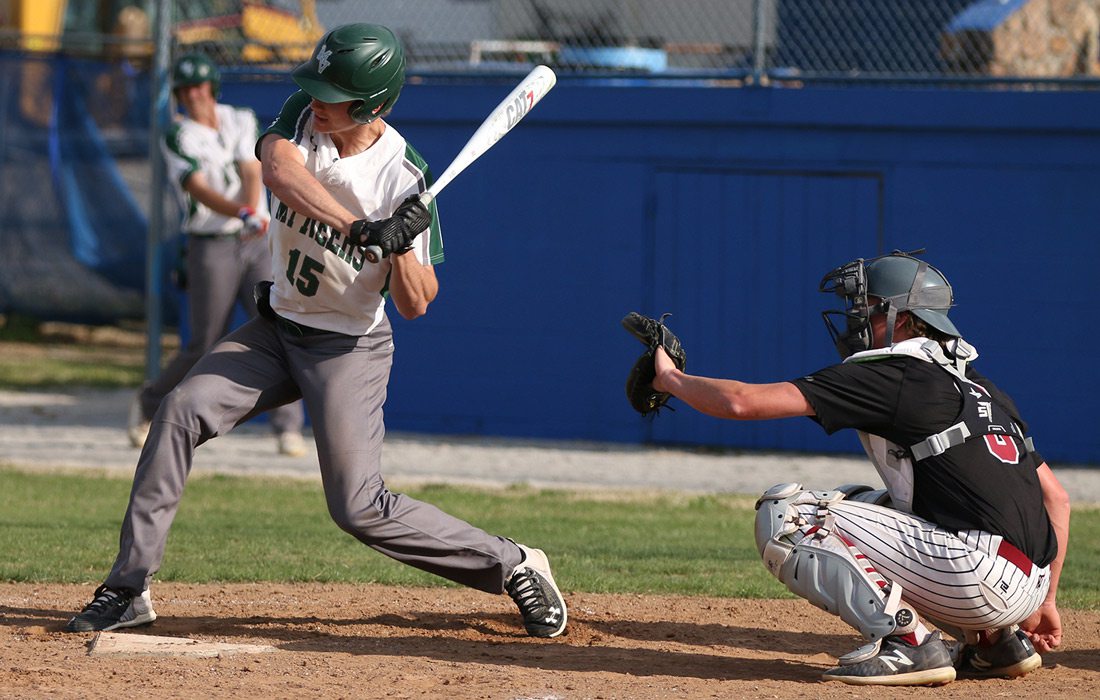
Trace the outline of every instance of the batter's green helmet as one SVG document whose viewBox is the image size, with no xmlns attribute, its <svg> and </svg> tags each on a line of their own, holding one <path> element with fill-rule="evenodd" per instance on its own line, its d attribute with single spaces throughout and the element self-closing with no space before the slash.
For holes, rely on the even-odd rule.
<svg viewBox="0 0 1100 700">
<path fill-rule="evenodd" d="M 217 67 L 210 58 L 202 54 L 193 53 L 184 55 L 177 59 L 172 70 L 172 89 L 187 86 L 210 82 L 213 94 L 218 96 L 220 85 L 220 74 Z"/>
<path fill-rule="evenodd" d="M 330 103 L 357 101 L 349 110 L 351 117 L 361 124 L 369 123 L 390 110 L 397 100 L 405 79 L 405 54 L 399 41 L 389 28 L 371 24 L 350 24 L 335 28 L 322 37 L 310 59 L 293 70 L 292 78 L 302 90 L 320 102 Z"/>
</svg>

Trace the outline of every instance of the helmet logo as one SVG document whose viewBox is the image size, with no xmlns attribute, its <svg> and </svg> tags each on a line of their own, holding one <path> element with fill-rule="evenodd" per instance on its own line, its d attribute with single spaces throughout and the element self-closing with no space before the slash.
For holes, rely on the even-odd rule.
<svg viewBox="0 0 1100 700">
<path fill-rule="evenodd" d="M 322 44 L 317 53 L 316 58 L 318 66 L 318 73 L 322 73 L 331 65 L 329 59 L 333 52 L 327 49 L 327 44 Z"/>
</svg>

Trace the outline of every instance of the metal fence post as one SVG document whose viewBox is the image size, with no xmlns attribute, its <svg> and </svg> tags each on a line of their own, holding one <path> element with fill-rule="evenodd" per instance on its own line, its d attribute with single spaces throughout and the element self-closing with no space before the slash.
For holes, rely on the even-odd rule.
<svg viewBox="0 0 1100 700">
<path fill-rule="evenodd" d="M 151 381 L 159 374 L 161 357 L 163 286 L 161 240 L 164 227 L 164 190 L 165 168 L 160 145 L 164 132 L 169 106 L 169 95 L 167 78 L 171 37 L 171 0 L 158 0 L 155 4 L 156 17 L 154 31 L 155 50 L 152 71 L 149 148 L 151 171 L 151 198 L 146 239 L 145 282 L 146 345 L 145 360 L 145 378 Z"/>
<path fill-rule="evenodd" d="M 759 85 L 763 83 L 765 72 L 765 17 L 763 4 L 764 0 L 754 0 L 753 5 L 753 57 L 752 84 Z"/>
</svg>

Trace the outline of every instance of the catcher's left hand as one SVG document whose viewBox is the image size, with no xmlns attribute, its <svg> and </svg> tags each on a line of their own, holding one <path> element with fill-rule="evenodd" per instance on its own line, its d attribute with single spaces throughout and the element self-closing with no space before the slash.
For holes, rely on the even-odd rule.
<svg viewBox="0 0 1100 700">
<path fill-rule="evenodd" d="M 626 382 L 626 393 L 631 406 L 643 416 L 656 411 L 667 404 L 672 395 L 654 390 L 653 383 L 656 376 L 655 355 L 657 348 L 661 348 L 666 352 L 677 368 L 682 371 L 686 365 L 686 354 L 675 334 L 663 322 L 671 314 L 665 314 L 659 319 L 650 318 L 636 312 L 632 312 L 622 319 L 622 326 L 647 347 L 646 351 L 639 357 L 631 369 Z"/>
</svg>

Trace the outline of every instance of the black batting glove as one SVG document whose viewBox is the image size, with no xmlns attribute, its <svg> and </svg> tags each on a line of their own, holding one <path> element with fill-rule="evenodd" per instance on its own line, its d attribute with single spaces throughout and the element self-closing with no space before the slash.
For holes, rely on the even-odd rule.
<svg viewBox="0 0 1100 700">
<path fill-rule="evenodd" d="M 358 246 L 377 246 L 382 250 L 382 258 L 392 254 L 401 254 L 411 249 L 413 240 L 423 231 L 430 226 L 432 219 L 429 209 L 420 200 L 419 195 L 410 195 L 399 206 L 391 217 L 376 221 L 363 219 L 355 221 L 350 228 L 349 237 L 352 243 Z"/>
<path fill-rule="evenodd" d="M 414 194 L 408 196 L 396 210 L 394 216 L 402 219 L 407 227 L 413 232 L 414 237 L 428 228 L 432 221 L 432 216 L 428 207 L 421 200 L 420 195 Z"/>
</svg>

